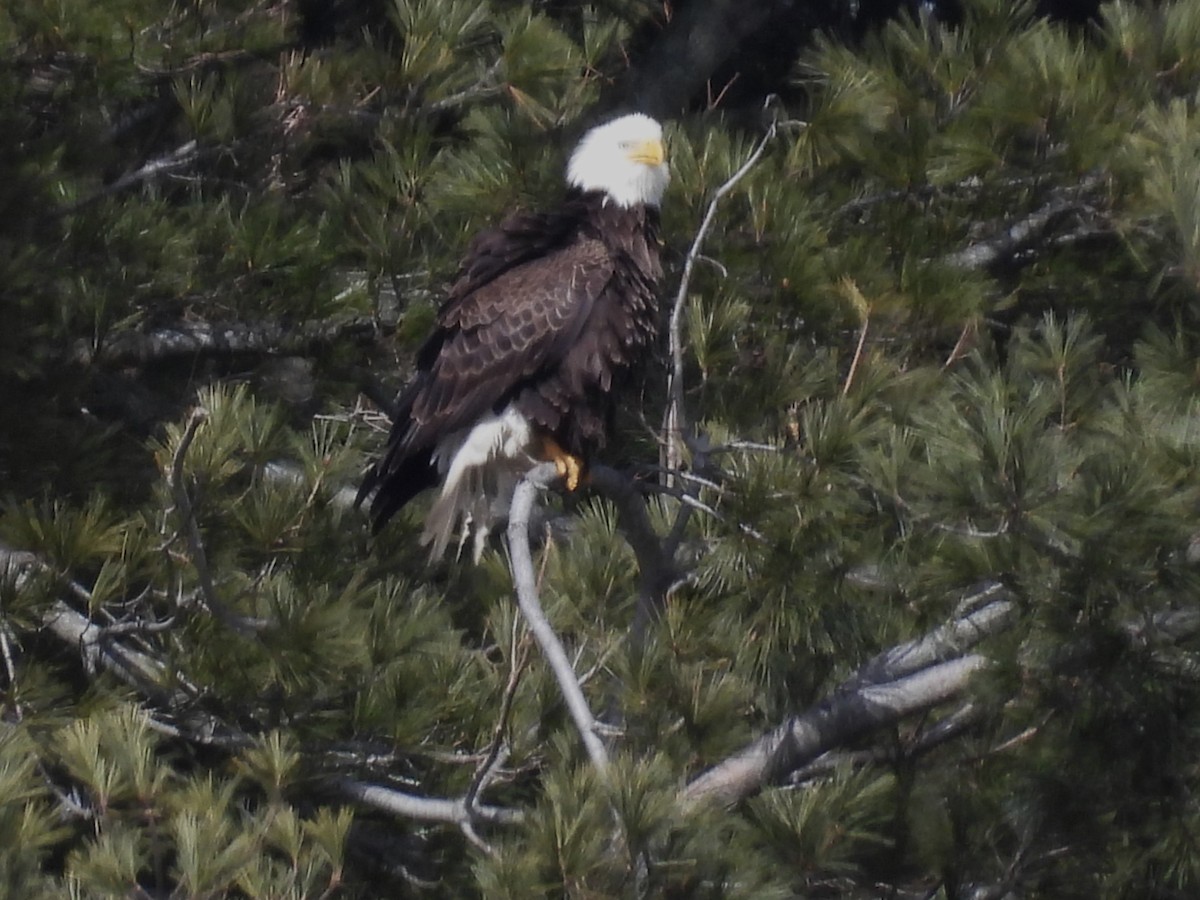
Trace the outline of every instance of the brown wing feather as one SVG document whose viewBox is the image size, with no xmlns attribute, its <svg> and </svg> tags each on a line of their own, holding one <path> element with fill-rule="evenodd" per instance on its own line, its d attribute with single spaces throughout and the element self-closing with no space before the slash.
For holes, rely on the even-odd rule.
<svg viewBox="0 0 1200 900">
<path fill-rule="evenodd" d="M 582 240 L 552 254 L 511 268 L 444 307 L 439 319 L 439 330 L 431 340 L 438 348 L 420 379 L 420 388 L 413 397 L 405 443 L 416 447 L 435 440 L 437 436 L 464 427 L 490 411 L 522 382 L 559 363 L 569 351 L 613 273 L 614 264 L 607 249 L 599 241 Z"/>
<path fill-rule="evenodd" d="M 540 259 L 568 245 L 575 236 L 580 221 L 586 213 L 586 207 L 578 202 L 569 202 L 559 211 L 551 213 L 539 212 L 521 212 L 510 215 L 495 228 L 484 230 L 473 239 L 439 314 L 439 323 L 444 327 L 467 326 L 471 323 L 459 318 L 473 306 L 478 307 L 477 292 L 504 274 L 526 263 Z"/>
<path fill-rule="evenodd" d="M 593 212 L 614 251 L 615 269 L 594 301 L 586 321 L 554 372 L 523 390 L 518 399 L 519 409 L 556 432 L 569 450 L 582 455 L 604 444 L 608 416 L 611 411 L 610 393 L 616 380 L 629 371 L 652 343 L 657 331 L 656 285 L 661 273 L 655 240 L 657 220 L 649 210 L 635 212 L 603 207 Z"/>
</svg>

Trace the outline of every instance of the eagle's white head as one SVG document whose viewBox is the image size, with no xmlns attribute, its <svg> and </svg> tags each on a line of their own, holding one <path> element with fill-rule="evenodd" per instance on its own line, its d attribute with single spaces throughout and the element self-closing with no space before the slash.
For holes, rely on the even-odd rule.
<svg viewBox="0 0 1200 900">
<path fill-rule="evenodd" d="M 567 169 L 567 180 L 570 185 L 585 191 L 602 191 L 613 203 L 626 208 L 641 204 L 659 206 L 670 179 L 669 169 L 666 162 L 661 124 L 644 114 L 629 114 L 596 127 L 586 133 L 570 157 Z"/>
</svg>

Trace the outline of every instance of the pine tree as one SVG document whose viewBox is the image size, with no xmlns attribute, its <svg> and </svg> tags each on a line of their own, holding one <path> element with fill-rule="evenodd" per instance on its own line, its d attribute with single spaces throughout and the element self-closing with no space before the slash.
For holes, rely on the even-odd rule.
<svg viewBox="0 0 1200 900">
<path fill-rule="evenodd" d="M 722 2 L 581 4 L 443 0 L 282 5 L 28 2 L 0 11 L 0 297 L 7 319 L 0 341 L 0 881 L 17 897 L 821 897 L 1178 897 L 1199 891 L 1196 683 L 1200 240 L 1199 9 L 1195 3 L 1106 3 L 1088 17 L 999 0 L 852 12 L 782 3 L 715 38 L 699 73 L 654 56 L 725 15 Z M 469 236 L 514 206 L 543 206 L 560 197 L 562 156 L 589 121 L 640 96 L 665 104 L 673 182 L 664 205 L 663 326 L 679 326 L 632 397 L 585 493 L 538 492 L 534 524 L 495 542 L 479 564 L 426 564 L 417 509 L 371 540 L 352 500 L 360 471 L 382 442 L 388 396 L 401 383 Z M 565 647 L 599 738 L 588 746 L 527 615 L 532 593 Z"/>
</svg>

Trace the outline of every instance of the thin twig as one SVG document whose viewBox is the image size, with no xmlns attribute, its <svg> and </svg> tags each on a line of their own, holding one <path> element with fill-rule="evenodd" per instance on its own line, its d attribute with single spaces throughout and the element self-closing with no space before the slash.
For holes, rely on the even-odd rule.
<svg viewBox="0 0 1200 900">
<path fill-rule="evenodd" d="M 502 695 L 500 708 L 489 748 L 478 766 L 463 798 L 463 803 L 469 817 L 473 815 L 479 795 L 494 778 L 497 771 L 506 761 L 508 750 L 504 739 L 516 691 L 528 662 L 528 651 L 529 643 L 526 636 L 518 639 L 519 619 L 514 619 L 513 632 L 510 643 L 510 670 L 508 679 Z M 495 850 L 474 832 L 469 818 L 461 827 L 466 837 L 481 850 L 490 856 L 495 856 Z"/>
<path fill-rule="evenodd" d="M 700 500 L 686 489 L 672 487 L 668 485 L 646 485 L 647 489 L 675 498 L 683 506 L 710 516 L 720 522 L 727 523 L 729 519 L 710 505 Z M 687 521 L 680 515 L 665 541 L 666 546 L 677 548 Z M 739 522 L 736 526 L 740 532 L 760 542 L 766 542 L 763 534 L 747 524 Z M 722 491 L 721 487 L 706 479 L 691 477 L 687 472 L 674 472 L 675 477 L 704 486 L 711 485 Z"/>
<path fill-rule="evenodd" d="M 742 165 L 714 194 L 686 257 L 680 282 L 670 316 L 668 337 L 671 368 L 668 378 L 668 406 L 663 429 L 666 448 L 665 468 L 669 471 L 680 469 L 683 453 L 683 433 L 687 426 L 684 410 L 682 327 L 683 314 L 694 268 L 701 255 L 701 247 L 714 221 L 719 203 L 758 162 L 777 133 L 777 123 L 773 121 L 751 154 Z"/>
<path fill-rule="evenodd" d="M 956 342 L 942 368 L 948 368 L 959 360 L 965 357 L 968 344 L 975 334 L 978 326 L 978 319 L 972 317 L 964 325 Z"/>
<path fill-rule="evenodd" d="M 456 93 L 440 99 L 423 103 L 421 108 L 423 112 L 432 113 L 454 108 L 468 102 L 496 95 L 502 91 L 505 86 L 495 83 L 496 75 L 500 70 L 504 61 L 503 57 L 498 57 L 472 86 Z"/>
<path fill-rule="evenodd" d="M 856 347 L 843 387 L 842 396 L 848 395 L 862 357 L 865 342 L 868 331 L 870 321 L 869 316 L 864 316 L 860 330 Z"/>
<path fill-rule="evenodd" d="M 669 470 L 662 466 L 654 464 L 638 465 L 638 472 L 654 473 L 693 484 L 703 488 L 707 488 L 719 494 L 724 494 L 727 490 L 724 485 L 710 478 L 704 477 L 690 471 L 681 469 Z M 638 485 L 645 493 L 661 493 L 676 497 L 681 488 L 673 488 L 660 483 L 651 483 L 639 480 Z"/>
<path fill-rule="evenodd" d="M 578 676 L 581 686 L 586 684 L 602 671 L 611 671 L 607 665 L 612 656 L 617 652 L 621 645 L 620 641 L 616 641 L 603 650 L 591 667 Z"/>
<path fill-rule="evenodd" d="M 1054 715 L 1054 710 L 1045 714 L 1037 724 L 1027 727 L 1017 734 L 1003 741 L 980 756 L 999 754 L 1028 741 L 1035 737 Z"/>
<path fill-rule="evenodd" d="M 558 684 L 570 713 L 594 767 L 603 780 L 607 778 L 609 763 L 607 751 L 597 734 L 596 721 L 588 705 L 564 647 L 544 614 L 538 594 L 529 538 L 529 523 L 536 493 L 557 477 L 555 467 L 548 462 L 532 468 L 517 486 L 512 499 L 508 529 L 509 550 L 514 584 L 520 609 L 536 639 Z"/>
</svg>

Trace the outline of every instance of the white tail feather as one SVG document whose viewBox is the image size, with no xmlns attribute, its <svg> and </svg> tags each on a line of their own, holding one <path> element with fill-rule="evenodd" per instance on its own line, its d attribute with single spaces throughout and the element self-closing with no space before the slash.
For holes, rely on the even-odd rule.
<svg viewBox="0 0 1200 900">
<path fill-rule="evenodd" d="M 498 415 L 490 415 L 468 430 L 458 432 L 439 443 L 433 458 L 444 477 L 441 491 L 427 515 L 420 543 L 429 547 L 431 562 L 443 556 L 455 532 L 460 530 L 458 553 L 473 531 L 473 558 L 478 561 L 494 526 L 506 517 L 517 482 L 533 461 L 529 451 L 533 432 L 527 419 L 510 407 Z"/>
</svg>

